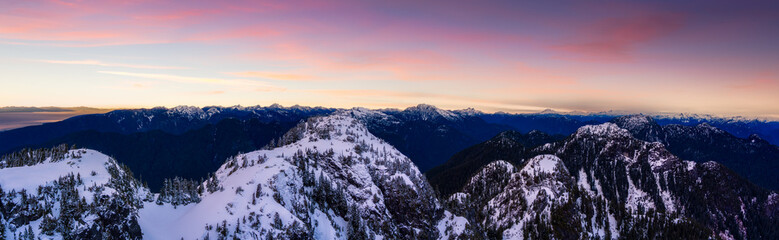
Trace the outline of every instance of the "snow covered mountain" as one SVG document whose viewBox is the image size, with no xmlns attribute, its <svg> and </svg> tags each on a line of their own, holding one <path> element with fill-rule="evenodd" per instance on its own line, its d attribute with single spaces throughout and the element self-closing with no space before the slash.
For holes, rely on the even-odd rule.
<svg viewBox="0 0 779 240">
<path fill-rule="evenodd" d="M 516 165 L 523 165 L 525 160 L 532 158 L 530 150 L 543 144 L 563 140 L 565 136 L 559 135 L 552 136 L 539 131 L 532 131 L 526 134 L 522 134 L 516 131 L 510 130 L 505 131 L 486 141 L 467 148 L 455 154 L 445 163 L 429 170 L 425 174 L 433 187 L 443 195 L 449 195 L 460 190 L 477 171 L 482 167 L 496 160 L 503 160 Z"/>
<path fill-rule="evenodd" d="M 779 147 L 773 145 L 754 134 L 748 138 L 740 138 L 704 122 L 694 126 L 688 126 L 677 124 L 660 125 L 652 117 L 641 115 L 632 115 L 616 118 L 611 121 L 620 127 L 626 129 L 635 137 L 641 140 L 662 143 L 670 151 L 680 158 L 701 163 L 709 161 L 715 161 L 731 169 L 759 186 L 774 190 L 779 189 L 779 175 L 774 173 L 779 169 Z"/>
<path fill-rule="evenodd" d="M 534 150 L 538 155 L 518 169 L 508 162 L 498 161 L 485 166 L 460 192 L 450 195 L 446 204 L 453 213 L 466 217 L 469 222 L 476 223 L 475 229 L 490 238 L 519 239 L 551 236 L 556 239 L 616 238 L 637 239 L 653 238 L 690 239 L 704 239 L 716 236 L 726 239 L 772 239 L 777 237 L 776 227 L 779 222 L 779 195 L 757 187 L 715 162 L 699 163 L 681 160 L 667 151 L 662 144 L 642 141 L 634 138 L 629 132 L 612 123 L 584 126 L 564 141 L 544 145 Z"/>
<path fill-rule="evenodd" d="M 551 111 L 545 111 L 537 113 L 514 114 L 499 112 L 490 114 L 486 113 L 476 115 L 489 123 L 509 126 L 521 132 L 527 132 L 533 130 L 539 130 L 551 134 L 561 134 L 568 135 L 576 131 L 579 127 L 607 122 L 615 118 L 636 115 L 636 113 L 617 111 L 612 111 L 593 113 L 580 113 L 574 112 L 562 113 Z M 654 119 L 658 124 L 663 125 L 675 124 L 685 126 L 694 126 L 704 123 L 730 133 L 739 138 L 748 138 L 752 135 L 756 135 L 775 145 L 779 145 L 779 121 L 774 121 L 736 117 L 720 117 L 702 114 L 651 114 L 644 114 Z"/>
<path fill-rule="evenodd" d="M 272 105 L 261 107 L 187 107 L 119 110 L 101 114 L 79 116 L 59 122 L 0 132 L 0 154 L 13 152 L 23 148 L 38 148 L 54 146 L 63 143 L 96 150 L 114 157 L 134 170 L 135 176 L 147 182 L 154 192 L 162 186 L 164 179 L 177 176 L 189 179 L 201 179 L 219 168 L 229 156 L 258 149 L 281 136 L 300 122 L 312 116 L 322 116 L 332 113 L 335 109 Z M 483 141 L 508 128 L 486 123 L 475 115 L 475 110 L 448 111 L 428 105 L 420 105 L 403 110 L 392 109 L 374 110 L 359 108 L 348 110 L 374 134 L 390 143 L 415 162 L 422 171 L 440 164 L 457 152 L 471 145 Z"/>
<path fill-rule="evenodd" d="M 371 110 L 361 108 L 356 108 L 348 111 L 353 117 L 361 121 L 371 133 L 388 142 L 414 161 L 418 168 L 424 172 L 443 163 L 456 153 L 468 147 L 486 140 L 503 131 L 510 130 L 510 127 L 487 123 L 479 117 L 477 111 L 470 109 L 452 111 L 441 109 L 431 105 L 421 104 L 402 110 L 395 109 Z"/>
<path fill-rule="evenodd" d="M 468 116 L 462 115 L 454 121 L 437 111 L 422 107 L 417 110 L 432 114 L 425 120 L 398 117 L 403 111 L 341 110 L 327 116 L 317 116 L 302 122 L 262 149 L 230 157 L 204 181 L 198 182 L 176 177 L 165 179 L 158 193 L 151 193 L 123 164 L 97 151 L 60 146 L 43 150 L 24 150 L 3 156 L 0 163 L 0 239 L 203 239 L 539 239 L 641 239 L 648 238 L 681 239 L 774 239 L 779 237 L 779 194 L 757 187 L 718 163 L 685 161 L 672 154 L 663 143 L 635 139 L 634 134 L 614 123 L 584 126 L 563 140 L 524 150 L 523 161 L 493 161 L 475 172 L 459 191 L 441 200 L 413 162 L 390 142 L 375 135 L 370 126 L 408 126 L 396 122 L 452 121 L 453 127 Z M 505 132 L 488 142 L 511 149 L 525 144 L 523 137 L 541 133 L 523 134 Z M 641 132 L 657 133 L 640 118 L 621 125 Z"/>
<path fill-rule="evenodd" d="M 176 207 L 168 203 L 149 206 L 141 210 L 140 223 L 147 239 L 190 239 L 212 237 L 236 237 L 240 239 L 251 239 L 270 235 L 278 239 L 355 239 L 396 239 L 400 238 L 429 239 L 438 235 L 435 219 L 443 219 L 444 213 L 431 188 L 411 161 L 392 146 L 372 135 L 355 119 L 342 112 L 328 117 L 315 117 L 298 126 L 285 135 L 279 147 L 242 154 L 228 160 L 205 185 L 212 185 L 208 191 L 202 193 L 200 202 Z"/>
<path fill-rule="evenodd" d="M 157 191 L 162 185 L 163 179 L 177 176 L 189 179 L 201 179 L 219 168 L 229 156 L 258 149 L 281 136 L 300 122 L 312 116 L 330 114 L 334 109 L 314 108 L 296 106 L 286 107 L 272 105 L 264 107 L 208 107 L 202 108 L 182 106 L 168 109 L 164 108 L 124 110 L 113 111 L 105 114 L 85 115 L 58 122 L 18 129 L 0 133 L 0 154 L 19 150 L 21 148 L 46 148 L 61 144 L 73 145 L 96 150 L 113 157 L 133 169 L 136 178 L 141 178 L 148 183 L 152 190 Z"/>
<path fill-rule="evenodd" d="M 150 193 L 133 178 L 129 170 L 111 158 L 95 151 L 82 149 L 68 149 L 65 145 L 47 150 L 24 151 L 15 155 L 7 156 L 0 161 L 0 239 L 141 239 L 142 233 L 138 221 L 138 209 L 143 205 L 142 200 Z"/>
<path fill-rule="evenodd" d="M 166 180 L 161 193 L 152 194 L 111 158 L 91 150 L 52 150 L 48 152 L 20 153 L 6 157 L 0 170 L 0 187 L 4 189 L 1 202 L 3 228 L 9 238 L 33 236 L 48 238 L 107 238 L 181 239 L 233 238 L 244 239 L 274 238 L 279 239 L 433 239 L 439 236 L 457 236 L 468 230 L 463 218 L 444 211 L 431 187 L 411 161 L 392 146 L 369 133 L 366 127 L 343 111 L 330 116 L 312 118 L 289 131 L 276 146 L 232 157 L 213 175 L 200 185 L 179 179 Z M 98 211 L 121 207 L 107 216 L 112 211 Z M 43 177 L 34 177 L 33 172 L 39 172 Z M 55 231 L 47 227 L 53 221 Z M 64 221 L 68 227 L 59 227 Z M 54 190 L 45 190 L 52 185 Z"/>
<path fill-rule="evenodd" d="M 243 107 L 239 106 L 227 107 L 202 107 L 182 106 L 171 108 L 160 107 L 148 109 L 137 109 L 117 110 L 102 114 L 92 114 L 73 117 L 59 122 L 27 127 L 0 132 L 0 153 L 18 149 L 22 147 L 34 147 L 40 144 L 75 133 L 86 131 L 126 134 L 153 131 L 159 131 L 170 134 L 181 134 L 204 127 L 210 124 L 215 124 L 225 119 L 237 119 L 242 120 L 255 119 L 263 123 L 276 122 L 298 122 L 312 116 L 325 115 L 332 113 L 335 109 L 316 107 L 307 107 L 297 106 L 285 107 L 276 104 L 268 106 L 261 106 Z"/>
</svg>

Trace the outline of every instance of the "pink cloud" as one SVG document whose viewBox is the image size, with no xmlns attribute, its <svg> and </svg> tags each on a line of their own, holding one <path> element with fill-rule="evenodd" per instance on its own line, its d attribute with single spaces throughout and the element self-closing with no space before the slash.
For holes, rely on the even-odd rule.
<svg viewBox="0 0 779 240">
<path fill-rule="evenodd" d="M 754 77 L 748 78 L 741 82 L 734 84 L 729 85 L 728 87 L 734 89 L 738 90 L 753 91 L 769 91 L 773 94 L 776 94 L 776 91 L 779 90 L 779 74 L 772 72 L 768 71 L 764 71 L 757 74 Z"/>
<path fill-rule="evenodd" d="M 275 80 L 288 81 L 307 81 L 319 79 L 317 77 L 308 75 L 288 73 L 268 72 L 261 72 L 249 71 L 247 72 L 237 72 L 225 73 L 232 76 L 241 77 L 258 78 Z"/>
<path fill-rule="evenodd" d="M 345 48 L 341 45 L 330 46 L 334 49 L 330 51 L 312 47 L 308 45 L 295 42 L 288 42 L 275 45 L 268 51 L 249 54 L 242 56 L 249 60 L 261 60 L 266 61 L 271 60 L 287 62 L 296 69 L 281 74 L 291 76 L 307 76 L 303 78 L 296 78 L 296 80 L 346 80 L 368 76 L 372 78 L 380 77 L 393 80 L 416 81 L 441 80 L 451 78 L 451 73 L 441 74 L 458 64 L 455 58 L 435 51 L 423 50 L 346 50 L 338 51 Z M 251 69 L 246 72 L 258 72 L 267 77 L 266 71 L 259 69 Z M 325 77 L 333 75 L 347 75 L 347 78 L 339 78 Z"/>
<path fill-rule="evenodd" d="M 261 26 L 257 26 L 252 26 L 230 29 L 222 29 L 213 31 L 209 31 L 192 34 L 182 39 L 187 41 L 204 42 L 216 42 L 224 40 L 237 39 L 243 39 L 254 40 L 272 37 L 282 36 L 286 32 L 277 27 Z"/>
<path fill-rule="evenodd" d="M 530 66 L 526 63 L 520 62 L 515 65 L 516 74 L 510 74 L 510 76 L 518 76 L 523 78 L 525 80 L 519 80 L 525 82 L 531 82 L 544 83 L 552 85 L 573 85 L 578 83 L 578 79 L 574 77 L 562 74 L 560 71 L 556 71 L 549 69 L 540 67 Z"/>
<path fill-rule="evenodd" d="M 609 18 L 598 21 L 580 30 L 575 31 L 572 41 L 559 45 L 550 46 L 551 49 L 564 53 L 563 57 L 576 60 L 593 61 L 629 61 L 633 59 L 633 51 L 641 45 L 666 36 L 680 29 L 684 24 L 684 15 L 672 13 L 650 13 L 635 16 L 616 18 Z"/>
<path fill-rule="evenodd" d="M 94 60 L 38 60 L 36 61 L 55 64 L 85 65 L 90 65 L 108 67 L 123 67 L 128 68 L 151 69 L 188 69 L 184 67 L 168 66 L 146 65 L 140 64 L 135 64 L 115 63 L 105 62 Z"/>
<path fill-rule="evenodd" d="M 208 10 L 204 9 L 187 9 L 183 10 L 176 10 L 160 14 L 150 15 L 140 15 L 132 16 L 133 19 L 141 20 L 146 21 L 166 21 L 197 17 L 200 17 L 207 14 L 215 14 L 221 12 L 220 10 L 216 9 L 212 9 Z"/>
</svg>

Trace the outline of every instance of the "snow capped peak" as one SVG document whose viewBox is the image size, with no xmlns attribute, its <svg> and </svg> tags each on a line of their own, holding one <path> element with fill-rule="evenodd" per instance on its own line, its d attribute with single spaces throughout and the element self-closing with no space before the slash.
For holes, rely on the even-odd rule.
<svg viewBox="0 0 779 240">
<path fill-rule="evenodd" d="M 515 167 L 510 163 L 506 161 L 502 160 L 497 160 L 490 163 L 485 166 L 471 178 L 471 184 L 476 184 L 486 182 L 484 179 L 489 177 L 489 175 L 494 175 L 495 173 L 506 174 L 510 174 L 515 172 Z"/>
<path fill-rule="evenodd" d="M 569 190 L 567 186 L 571 184 L 571 177 L 560 159 L 553 155 L 539 155 L 528 160 L 525 166 L 518 172 L 511 174 L 504 186 L 498 181 L 492 180 L 491 184 L 500 188 L 495 194 L 486 194 L 489 199 L 484 207 L 483 212 L 488 213 L 485 218 L 485 228 L 502 232 L 502 239 L 520 239 L 524 237 L 525 224 L 539 215 L 550 216 L 552 206 L 568 201 L 570 197 Z"/>
<path fill-rule="evenodd" d="M 407 108 L 403 112 L 416 115 L 423 120 L 427 120 L 436 118 L 441 117 L 448 120 L 455 120 L 460 118 L 459 115 L 451 111 L 440 109 L 432 105 L 424 104 L 419 104 L 419 105 Z"/>
<path fill-rule="evenodd" d="M 274 103 L 269 106 L 268 107 L 268 108 L 275 109 L 284 108 L 283 106 L 277 103 Z"/>
<path fill-rule="evenodd" d="M 539 155 L 530 159 L 522 169 L 520 172 L 529 174 L 530 176 L 534 176 L 540 173 L 553 174 L 559 171 L 567 171 L 562 163 L 562 160 L 556 156 L 548 154 L 543 155 Z"/>
<path fill-rule="evenodd" d="M 153 205 L 141 211 L 142 219 L 151 219 L 163 212 L 170 216 L 164 221 L 142 221 L 141 225 L 150 238 L 169 239 L 191 239 L 218 236 L 219 232 L 212 227 L 226 226 L 231 235 L 244 239 L 250 239 L 271 234 L 276 238 L 285 239 L 307 236 L 301 239 L 345 239 L 349 232 L 363 233 L 367 238 L 388 239 L 406 238 L 417 231 L 434 231 L 434 214 L 440 207 L 434 192 L 423 176 L 410 160 L 392 146 L 374 136 L 352 114 L 374 113 L 362 109 L 353 109 L 346 111 L 340 111 L 328 116 L 311 118 L 295 127 L 282 137 L 279 144 L 268 149 L 255 151 L 230 158 L 205 185 L 219 185 L 203 193 L 201 202 L 173 209 L 170 205 Z"/>
<path fill-rule="evenodd" d="M 385 113 L 378 111 L 362 107 L 357 107 L 347 110 L 341 110 L 337 112 L 337 114 L 346 115 L 350 115 L 350 116 L 358 119 L 375 118 L 386 118 L 390 116 Z"/>
<path fill-rule="evenodd" d="M 658 125 L 651 117 L 640 114 L 635 115 L 630 115 L 619 117 L 612 121 L 623 128 L 628 129 L 639 129 L 647 127 L 653 125 Z"/>
<path fill-rule="evenodd" d="M 513 165 L 510 163 L 506 161 L 502 160 L 498 160 L 490 163 L 486 166 L 485 165 L 484 169 L 505 169 L 506 172 L 514 172 L 515 169 Z"/>
<path fill-rule="evenodd" d="M 555 111 L 555 110 L 547 108 L 542 111 L 541 111 L 536 114 L 559 114 L 559 112 Z"/>
<path fill-rule="evenodd" d="M 221 112 L 219 108 L 211 107 L 212 108 L 207 108 L 206 113 L 208 116 L 212 116 Z"/>
<path fill-rule="evenodd" d="M 458 114 L 462 116 L 473 116 L 477 115 L 484 114 L 482 111 L 474 109 L 475 108 L 468 108 L 464 109 L 451 111 Z"/>
<path fill-rule="evenodd" d="M 168 109 L 167 113 L 170 115 L 181 115 L 186 117 L 190 119 L 203 119 L 207 117 L 208 115 L 203 110 L 203 109 L 197 107 L 191 106 L 180 105 L 173 108 Z"/>
<path fill-rule="evenodd" d="M 632 137 L 632 135 L 626 130 L 620 127 L 613 123 L 602 123 L 604 124 L 592 125 L 587 125 L 579 128 L 574 135 L 578 137 L 594 136 L 599 137 Z"/>
</svg>

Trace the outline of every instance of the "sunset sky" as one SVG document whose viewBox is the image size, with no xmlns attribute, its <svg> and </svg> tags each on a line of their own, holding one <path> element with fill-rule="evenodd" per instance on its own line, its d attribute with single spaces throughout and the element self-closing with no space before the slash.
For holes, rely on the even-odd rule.
<svg viewBox="0 0 779 240">
<path fill-rule="evenodd" d="M 401 108 L 425 102 L 449 109 L 472 107 L 485 111 L 530 112 L 551 108 L 561 111 L 590 111 L 623 110 L 642 112 L 689 112 L 779 119 L 779 1 L 568 1 L 502 1 L 249 1 L 55 0 L 43 1 L 3 0 L 0 9 L 0 106 L 84 106 L 106 108 L 124 108 L 186 105 L 301 105 L 339 107 Z"/>
</svg>

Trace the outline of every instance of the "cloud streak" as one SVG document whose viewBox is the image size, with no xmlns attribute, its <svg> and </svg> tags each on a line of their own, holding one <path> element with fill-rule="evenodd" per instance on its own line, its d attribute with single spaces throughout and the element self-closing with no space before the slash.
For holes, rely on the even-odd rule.
<svg viewBox="0 0 779 240">
<path fill-rule="evenodd" d="M 326 104 L 340 100 L 332 94 L 295 94 L 310 90 L 342 90 L 342 96 L 378 104 L 370 98 L 382 98 L 383 103 L 434 100 L 440 105 L 499 104 L 502 110 L 512 106 L 604 110 L 617 107 L 688 111 L 743 111 L 748 107 L 755 115 L 776 110 L 777 74 L 763 76 L 754 74 L 776 69 L 779 16 L 776 3 L 737 4 L 716 0 L 703 7 L 687 2 L 566 2 L 494 1 L 488 2 L 456 1 L 344 1 L 332 2 L 310 1 L 153 1 L 91 0 L 67 1 L 33 0 L 6 2 L 0 10 L 0 59 L 40 59 L 31 61 L 4 61 L 4 78 L 20 80 L 3 85 L 0 96 L 4 102 L 34 103 L 59 101 L 54 96 L 65 88 L 89 90 L 108 75 L 143 81 L 111 89 L 102 96 L 124 96 L 115 103 L 137 106 L 138 99 L 151 99 L 164 92 L 157 86 L 178 83 L 176 92 L 159 100 L 177 104 L 222 100 L 231 104 L 281 100 L 294 104 L 298 101 Z M 32 71 L 34 62 L 99 68 L 78 67 L 68 68 L 43 66 L 46 71 Z M 225 91 L 208 99 L 195 98 L 211 91 Z M 88 96 L 79 96 L 80 103 L 97 102 Z M 52 99 L 34 96 L 44 90 Z M 149 59 L 144 62 L 119 59 Z M 157 65 L 165 63 L 187 67 Z"/>
<path fill-rule="evenodd" d="M 626 17 L 604 19 L 589 25 L 580 30 L 573 36 L 572 41 L 564 44 L 552 46 L 551 48 L 566 54 L 566 57 L 579 60 L 592 61 L 627 61 L 632 60 L 634 50 L 641 44 L 649 42 L 666 36 L 680 29 L 684 24 L 684 16 L 680 14 L 666 13 L 650 13 L 650 14 Z"/>
<path fill-rule="evenodd" d="M 238 87 L 248 87 L 256 91 L 261 91 L 265 92 L 270 91 L 282 91 L 286 90 L 285 88 L 274 86 L 265 82 L 241 79 L 228 79 L 214 78 L 194 77 L 174 75 L 169 74 L 147 73 L 122 72 L 114 71 L 98 71 L 98 73 L 122 76 L 150 79 L 161 80 L 180 83 L 191 84 L 205 84 Z"/>
<path fill-rule="evenodd" d="M 148 69 L 189 69 L 185 67 L 167 66 L 145 65 L 134 64 L 112 63 L 105 62 L 94 60 L 35 60 L 40 62 L 56 64 L 79 65 L 87 65 L 109 67 L 121 67 L 125 68 Z"/>
<path fill-rule="evenodd" d="M 309 81 L 318 79 L 317 77 L 309 75 L 289 73 L 262 72 L 248 71 L 250 72 L 235 72 L 225 73 L 225 74 L 238 77 L 257 78 L 273 80 L 286 81 Z"/>
</svg>

